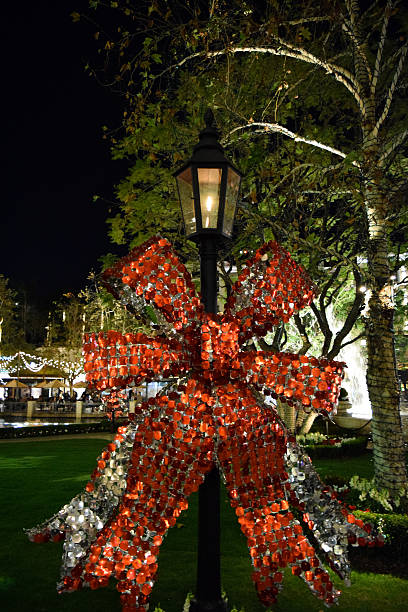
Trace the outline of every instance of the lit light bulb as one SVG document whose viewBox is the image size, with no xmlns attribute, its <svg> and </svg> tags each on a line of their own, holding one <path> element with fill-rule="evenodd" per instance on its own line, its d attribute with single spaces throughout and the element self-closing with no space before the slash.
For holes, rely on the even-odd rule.
<svg viewBox="0 0 408 612">
<path fill-rule="evenodd" d="M 206 202 L 206 210 L 209 212 L 213 211 L 212 210 L 213 202 L 213 198 L 210 196 L 208 196 Z"/>
<path fill-rule="evenodd" d="M 207 216 L 206 218 L 205 227 L 208 228 L 209 226 L 209 217 Z"/>
</svg>

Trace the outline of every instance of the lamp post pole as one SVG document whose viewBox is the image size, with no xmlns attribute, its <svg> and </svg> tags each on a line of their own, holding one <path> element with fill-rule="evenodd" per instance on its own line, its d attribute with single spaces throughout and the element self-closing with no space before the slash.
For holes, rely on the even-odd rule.
<svg viewBox="0 0 408 612">
<path fill-rule="evenodd" d="M 195 597 L 191 602 L 189 612 L 226 612 L 227 608 L 226 603 L 221 594 L 220 547 L 220 477 L 218 468 L 214 467 L 206 476 L 204 482 L 199 489 L 197 576 Z M 217 245 L 215 236 L 200 236 L 200 269 L 201 291 L 204 306 L 207 313 L 217 313 Z"/>
<path fill-rule="evenodd" d="M 175 173 L 187 238 L 198 242 L 200 255 L 201 294 L 205 313 L 217 314 L 217 248 L 220 240 L 231 239 L 241 177 L 241 173 L 225 158 L 222 146 L 219 142 L 213 114 L 210 110 L 205 115 L 206 127 L 201 131 L 191 159 Z M 189 612 L 226 612 L 227 606 L 221 595 L 220 554 L 220 480 L 218 468 L 214 467 L 206 476 L 204 482 L 199 489 L 199 514 L 197 580 L 195 597 L 190 604 Z"/>
</svg>

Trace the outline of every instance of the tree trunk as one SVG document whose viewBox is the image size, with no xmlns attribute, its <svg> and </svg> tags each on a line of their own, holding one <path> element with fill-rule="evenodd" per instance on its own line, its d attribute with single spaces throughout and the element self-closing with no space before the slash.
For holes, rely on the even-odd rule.
<svg viewBox="0 0 408 612">
<path fill-rule="evenodd" d="M 290 406 L 286 403 L 283 403 L 283 412 L 284 416 L 283 418 L 286 426 L 291 433 L 296 433 L 296 409 L 294 406 Z"/>
<path fill-rule="evenodd" d="M 312 426 L 314 422 L 318 415 L 319 414 L 313 411 L 312 411 L 303 422 L 300 432 L 300 434 L 305 434 L 309 433 Z"/>
<path fill-rule="evenodd" d="M 306 415 L 305 411 L 303 410 L 298 410 L 296 418 L 295 433 L 299 432 Z"/>
<path fill-rule="evenodd" d="M 399 393 L 395 365 L 393 339 L 393 309 L 388 309 L 382 305 L 378 294 L 373 293 L 369 302 L 370 310 L 368 329 L 368 353 L 367 384 L 373 413 L 372 426 L 374 465 L 376 482 L 379 487 L 384 487 L 396 493 L 402 487 L 407 486 L 407 477 L 405 463 L 405 454 L 399 406 Z"/>
<path fill-rule="evenodd" d="M 380 142 L 378 137 L 376 96 L 368 69 L 367 50 L 364 46 L 361 24 L 360 6 L 356 0 L 352 0 L 347 6 L 350 16 L 351 28 L 354 34 L 354 44 L 355 48 L 354 61 L 355 72 L 360 88 L 360 94 L 364 102 L 364 112 L 361 117 L 361 123 L 363 144 L 362 149 L 363 158 L 361 167 L 365 182 L 364 195 L 368 226 L 368 247 L 367 254 L 370 290 L 369 309 L 367 325 L 367 383 L 373 416 L 372 423 L 374 468 L 377 487 L 385 487 L 395 494 L 402 488 L 407 486 L 407 477 L 400 411 L 394 345 L 394 333 L 393 326 L 394 306 L 391 299 L 388 233 L 389 229 L 387 220 L 390 213 L 387 188 L 380 162 Z"/>
<path fill-rule="evenodd" d="M 369 301 L 369 312 L 367 326 L 367 385 L 373 413 L 372 426 L 375 479 L 378 487 L 385 487 L 395 494 L 403 487 L 407 487 L 407 476 L 399 401 L 399 391 L 394 346 L 394 334 L 393 325 L 394 307 L 390 287 L 390 271 L 388 255 L 387 217 L 389 213 L 386 194 L 381 191 L 382 179 L 381 171 L 376 163 L 375 151 L 370 147 L 366 152 L 366 166 L 367 170 L 366 198 L 369 238 L 368 261 L 371 295 Z"/>
</svg>

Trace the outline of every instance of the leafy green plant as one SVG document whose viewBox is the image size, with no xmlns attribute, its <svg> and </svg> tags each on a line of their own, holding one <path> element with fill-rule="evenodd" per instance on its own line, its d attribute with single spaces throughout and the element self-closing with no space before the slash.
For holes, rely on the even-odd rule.
<svg viewBox="0 0 408 612">
<path fill-rule="evenodd" d="M 189 612 L 191 600 L 192 600 L 194 596 L 193 593 L 189 592 L 186 597 L 186 599 L 183 608 L 183 612 Z M 245 608 L 239 608 L 233 607 L 230 612 L 245 612 Z M 159 607 L 160 608 L 155 608 L 154 612 L 165 612 Z M 225 599 L 226 599 L 226 595 L 224 591 L 221 596 Z"/>
<path fill-rule="evenodd" d="M 318 444 L 328 439 L 328 436 L 324 435 L 323 433 L 317 432 L 309 432 L 311 433 L 303 434 L 299 434 L 297 437 L 297 442 L 302 445 L 305 446 L 313 444 Z"/>
<path fill-rule="evenodd" d="M 349 481 L 345 476 L 337 475 L 331 475 L 323 480 L 333 488 L 333 489 L 341 502 L 354 512 L 355 510 L 359 511 L 381 513 L 390 513 L 406 511 L 408 507 L 408 498 L 405 490 L 401 489 L 399 496 L 392 495 L 390 491 L 386 489 L 377 489 L 374 484 L 374 479 L 361 478 L 359 475 L 353 475 Z"/>
<path fill-rule="evenodd" d="M 408 509 L 408 490 L 405 488 L 400 488 L 399 494 L 392 493 L 385 488 L 379 489 L 375 486 L 375 480 L 373 479 L 369 480 L 355 475 L 350 479 L 350 488 L 356 492 L 360 501 L 366 501 L 368 505 L 372 506 L 373 508 L 392 512 L 397 509 Z"/>
</svg>

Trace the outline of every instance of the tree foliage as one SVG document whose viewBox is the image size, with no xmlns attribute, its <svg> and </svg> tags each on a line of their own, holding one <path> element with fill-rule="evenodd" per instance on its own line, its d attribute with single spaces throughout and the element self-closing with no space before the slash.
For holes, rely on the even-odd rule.
<svg viewBox="0 0 408 612">
<path fill-rule="evenodd" d="M 95 32 L 111 80 L 128 101 L 124 118 L 126 134 L 118 143 L 114 137 L 114 155 L 128 158 L 131 164 L 129 176 L 119 187 L 120 213 L 111 219 L 113 237 L 118 241 L 139 242 L 159 229 L 176 233 L 180 225 L 171 171 L 190 153 L 207 104 L 214 108 L 228 150 L 245 174 L 244 193 L 249 204 L 243 213 L 248 231 L 243 241 L 254 234 L 254 225 L 262 235 L 265 216 L 275 219 L 284 202 L 301 225 L 300 234 L 315 227 L 315 218 L 303 210 L 312 202 L 315 209 L 319 207 L 315 200 L 331 201 L 332 213 L 340 199 L 348 213 L 346 221 L 354 226 L 364 207 L 362 191 L 365 175 L 362 159 L 363 138 L 362 127 L 366 114 L 363 97 L 369 87 L 374 88 L 378 114 L 376 132 L 380 137 L 382 153 L 381 162 L 390 180 L 390 229 L 401 221 L 403 240 L 406 244 L 406 211 L 402 210 L 402 196 L 406 181 L 406 66 L 405 61 L 408 11 L 402 2 L 366 2 L 356 17 L 356 2 L 240 2 L 236 1 L 134 2 L 123 1 L 110 3 L 109 26 Z M 93 0 L 90 4 L 106 22 L 109 5 Z M 359 55 L 368 68 L 360 83 L 354 67 Z M 355 31 L 359 32 L 360 41 L 355 40 Z"/>
<path fill-rule="evenodd" d="M 237 166 L 245 173 L 243 196 L 237 221 L 238 237 L 225 259 L 241 264 L 241 253 L 274 236 L 295 252 L 323 290 L 313 309 L 324 338 L 322 353 L 333 357 L 361 311 L 362 301 L 357 288 L 362 281 L 371 289 L 366 323 L 369 391 L 374 413 L 373 430 L 376 446 L 376 473 L 380 483 L 392 489 L 406 483 L 401 433 L 398 429 L 398 395 L 393 355 L 393 303 L 390 276 L 402 263 L 400 256 L 408 243 L 407 180 L 407 100 L 408 6 L 402 1 L 321 0 L 317 2 L 233 0 L 141 1 L 118 0 L 107 5 L 95 0 L 89 4 L 109 26 L 95 32 L 105 64 L 109 69 L 112 83 L 127 98 L 123 138 L 113 138 L 114 155 L 129 159 L 130 172 L 118 188 L 119 208 L 110 221 L 113 239 L 136 244 L 159 229 L 164 233 L 179 236 L 179 221 L 171 175 L 179 161 L 187 157 L 205 107 L 211 106 L 222 129 L 224 144 Z M 332 337 L 325 311 L 346 278 L 354 278 L 354 296 L 347 314 L 343 338 Z M 394 442 L 384 445 L 383 440 L 391 436 Z M 306 329 L 298 319 L 300 333 Z"/>
<path fill-rule="evenodd" d="M 355 320 L 361 310 L 362 296 L 356 291 L 367 269 L 358 268 L 356 258 L 367 246 L 366 223 L 361 191 L 362 177 L 356 161 L 359 154 L 350 150 L 361 141 L 358 128 L 352 118 L 355 102 L 318 64 L 306 64 L 294 57 L 265 52 L 281 33 L 289 34 L 297 44 L 309 44 L 311 53 L 324 38 L 327 49 L 340 43 L 335 34 L 335 7 L 322 6 L 327 15 L 320 16 L 321 8 L 306 4 L 300 7 L 293 3 L 188 2 L 182 6 L 177 3 L 119 3 L 115 4 L 117 32 L 99 31 L 98 42 L 103 42 L 113 79 L 128 101 L 124 119 L 126 133 L 122 139 L 113 138 L 113 156 L 129 159 L 129 174 L 118 187 L 118 209 L 109 221 L 113 241 L 134 245 L 159 232 L 169 237 L 186 256 L 191 259 L 193 248 L 182 240 L 181 223 L 172 173 L 180 162 L 188 158 L 202 123 L 202 116 L 208 104 L 214 109 L 228 153 L 244 173 L 244 185 L 232 253 L 226 253 L 224 259 L 233 260 L 239 266 L 245 252 L 274 237 L 294 251 L 322 289 L 323 298 L 317 304 L 318 311 L 330 304 L 344 279 L 354 272 L 355 307 L 350 306 Z M 326 339 L 323 353 L 336 356 L 343 338 L 335 342 L 323 312 L 317 322 Z M 318 132 L 326 148 L 311 146 Z M 347 152 L 341 157 L 330 150 L 339 151 L 341 146 Z M 249 52 L 233 52 L 237 45 Z M 347 324 L 343 337 L 351 330 Z"/>
<path fill-rule="evenodd" d="M 17 292 L 12 289 L 9 285 L 9 281 L 5 276 L 0 274 L 0 354 L 7 355 L 13 354 L 17 351 L 26 346 L 23 330 L 20 323 L 18 311 Z"/>
</svg>

